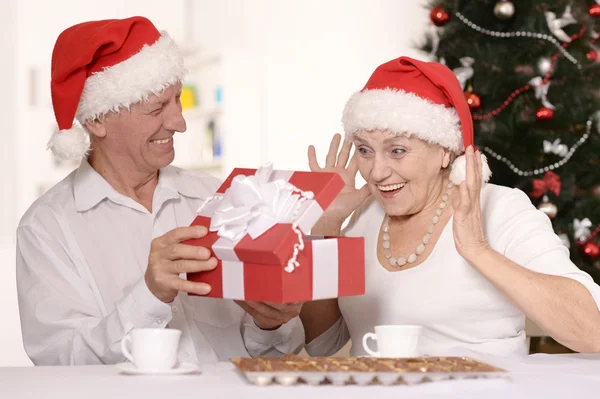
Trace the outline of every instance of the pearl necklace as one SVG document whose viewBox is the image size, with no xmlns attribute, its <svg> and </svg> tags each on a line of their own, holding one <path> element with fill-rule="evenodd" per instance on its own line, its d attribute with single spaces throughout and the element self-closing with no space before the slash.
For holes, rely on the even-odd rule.
<svg viewBox="0 0 600 399">
<path fill-rule="evenodd" d="M 389 215 L 386 215 L 382 226 L 383 236 L 382 245 L 385 251 L 385 256 L 388 260 L 389 264 L 394 267 L 399 267 L 403 266 L 407 263 L 413 263 L 418 259 L 416 258 L 425 252 L 425 246 L 429 243 L 436 224 L 439 222 L 439 218 L 447 206 L 447 202 L 454 186 L 453 182 L 448 182 L 446 194 L 443 194 L 442 201 L 437 209 L 435 210 L 431 225 L 428 228 L 427 232 L 424 236 L 421 243 L 416 247 L 415 252 L 406 257 L 402 257 L 396 258 L 392 257 L 391 251 L 389 229 L 390 219 Z"/>
</svg>

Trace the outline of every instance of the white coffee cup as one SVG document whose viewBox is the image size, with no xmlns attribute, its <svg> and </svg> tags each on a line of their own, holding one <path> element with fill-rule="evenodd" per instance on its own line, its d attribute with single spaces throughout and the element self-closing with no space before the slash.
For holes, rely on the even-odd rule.
<svg viewBox="0 0 600 399">
<path fill-rule="evenodd" d="M 363 346 L 365 351 L 370 355 L 376 357 L 404 358 L 409 357 L 415 357 L 419 356 L 419 338 L 423 329 L 421 326 L 411 325 L 380 325 L 374 327 L 375 333 L 369 332 L 363 336 Z M 369 337 L 377 342 L 378 351 L 373 351 L 368 345 Z"/>
<path fill-rule="evenodd" d="M 130 333 L 125 336 L 121 342 L 121 347 L 123 355 L 140 370 L 153 371 L 163 371 L 171 369 L 177 365 L 177 356 L 181 334 L 181 330 L 171 329 L 145 328 L 133 329 Z"/>
</svg>

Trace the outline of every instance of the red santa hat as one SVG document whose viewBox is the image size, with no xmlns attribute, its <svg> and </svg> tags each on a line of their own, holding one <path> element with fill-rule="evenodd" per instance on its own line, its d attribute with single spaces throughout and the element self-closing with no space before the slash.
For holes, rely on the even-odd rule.
<svg viewBox="0 0 600 399">
<path fill-rule="evenodd" d="M 99 118 L 111 111 L 117 112 L 145 99 L 152 93 L 156 94 L 184 79 L 186 73 L 183 63 L 183 57 L 173 40 L 164 32 L 159 32 L 148 19 L 141 17 L 133 17 L 128 19 L 92 21 L 83 23 L 70 27 L 60 34 L 53 50 L 51 70 L 51 92 L 53 106 L 58 128 L 47 145 L 59 159 L 81 158 L 89 152 L 89 135 L 81 123 Z"/>
<path fill-rule="evenodd" d="M 372 75 L 362 90 L 352 95 L 345 107 L 342 120 L 346 135 L 350 136 L 358 131 L 382 130 L 400 134 L 412 135 L 430 143 L 438 144 L 458 154 L 463 154 L 465 148 L 474 144 L 474 133 L 472 116 L 461 86 L 454 73 L 443 64 L 419 61 L 408 57 L 400 57 L 379 66 Z M 461 155 L 453 162 L 450 178 L 453 183 L 459 184 L 465 179 L 466 171 L 465 156 Z M 492 174 L 482 153 L 483 181 L 487 182 Z"/>
</svg>

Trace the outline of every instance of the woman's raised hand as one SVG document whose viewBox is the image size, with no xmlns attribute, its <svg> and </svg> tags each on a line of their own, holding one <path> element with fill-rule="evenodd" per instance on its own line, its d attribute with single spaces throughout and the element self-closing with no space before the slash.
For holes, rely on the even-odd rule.
<svg viewBox="0 0 600 399">
<path fill-rule="evenodd" d="M 358 190 L 355 185 L 355 178 L 358 170 L 357 153 L 350 159 L 350 154 L 352 147 L 352 141 L 345 140 L 340 150 L 341 134 L 335 134 L 331 142 L 329 150 L 326 158 L 324 167 L 320 167 L 317 161 L 315 147 L 310 145 L 308 149 L 308 160 L 311 171 L 318 172 L 334 172 L 339 174 L 343 179 L 345 186 L 327 209 L 319 221 L 313 229 L 313 234 L 321 234 L 321 230 L 339 229 L 343 223 L 361 203 L 371 195 L 369 188 L 366 184 Z"/>
</svg>

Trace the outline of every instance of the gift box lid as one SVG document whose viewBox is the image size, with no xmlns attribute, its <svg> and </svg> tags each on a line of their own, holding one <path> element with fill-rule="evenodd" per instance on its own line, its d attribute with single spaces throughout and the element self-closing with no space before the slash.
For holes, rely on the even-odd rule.
<svg viewBox="0 0 600 399">
<path fill-rule="evenodd" d="M 303 236 L 309 233 L 311 229 L 345 185 L 339 174 L 331 172 L 313 172 L 274 170 L 269 164 L 258 169 L 235 168 L 214 195 L 206 200 L 198 210 L 198 216 L 192 225 L 206 225 L 209 229 L 209 234 L 202 239 L 194 240 L 193 244 L 211 248 L 217 258 L 223 261 L 239 261 L 264 264 L 287 265 L 291 257 L 302 248 Z"/>
</svg>

